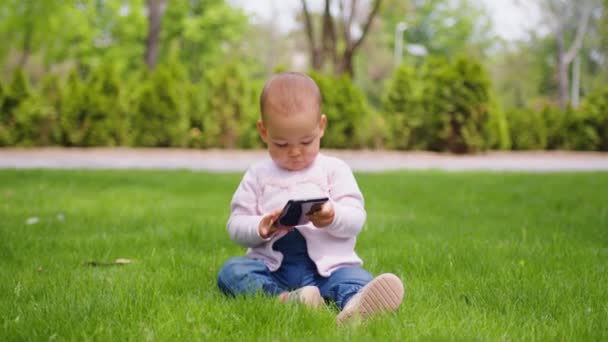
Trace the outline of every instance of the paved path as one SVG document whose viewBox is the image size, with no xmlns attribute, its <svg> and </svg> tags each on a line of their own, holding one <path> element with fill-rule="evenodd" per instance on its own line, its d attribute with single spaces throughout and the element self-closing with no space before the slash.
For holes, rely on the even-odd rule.
<svg viewBox="0 0 608 342">
<path fill-rule="evenodd" d="M 252 163 L 267 156 L 266 151 L 164 149 L 96 148 L 67 148 L 4 149 L 0 148 L 0 168 L 19 168 L 104 169 L 181 169 L 242 172 Z M 493 152 L 471 155 L 457 155 L 425 152 L 359 151 L 324 150 L 325 154 L 339 157 L 346 161 L 354 170 L 367 172 L 406 169 L 435 169 L 453 171 L 473 170 L 550 172 L 557 171 L 608 171 L 608 153 L 580 152 Z"/>
</svg>

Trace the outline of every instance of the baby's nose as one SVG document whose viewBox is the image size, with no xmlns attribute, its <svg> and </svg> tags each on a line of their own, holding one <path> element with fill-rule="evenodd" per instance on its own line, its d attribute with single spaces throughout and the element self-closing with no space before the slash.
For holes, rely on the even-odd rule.
<svg viewBox="0 0 608 342">
<path fill-rule="evenodd" d="M 288 152 L 290 156 L 298 156 L 300 153 L 300 149 L 296 147 L 292 147 Z"/>
</svg>

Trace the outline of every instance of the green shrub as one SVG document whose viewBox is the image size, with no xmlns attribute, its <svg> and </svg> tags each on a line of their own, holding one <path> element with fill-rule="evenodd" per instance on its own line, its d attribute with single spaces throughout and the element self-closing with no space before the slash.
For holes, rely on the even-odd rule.
<svg viewBox="0 0 608 342">
<path fill-rule="evenodd" d="M 422 95 L 425 110 L 432 116 L 431 126 L 440 130 L 429 146 L 433 150 L 445 150 L 458 153 L 471 152 L 481 150 L 486 146 L 484 132 L 489 117 L 490 97 L 490 82 L 486 72 L 480 63 L 469 58 L 459 57 L 453 64 L 441 59 L 427 63 L 424 76 L 425 80 Z"/>
<path fill-rule="evenodd" d="M 367 147 L 375 149 L 382 149 L 390 147 L 390 132 L 389 125 L 386 121 L 385 117 L 379 112 L 372 110 L 370 110 L 369 114 L 362 120 L 361 127 L 366 128 L 357 130 L 361 133 L 362 147 Z"/>
<path fill-rule="evenodd" d="M 149 147 L 179 147 L 187 145 L 189 124 L 188 104 L 192 102 L 188 97 L 190 92 L 183 89 L 189 89 L 190 83 L 187 79 L 183 68 L 177 63 L 158 65 L 154 71 L 144 73 L 140 81 L 140 85 L 136 91 L 135 109 L 132 120 L 135 145 Z"/>
<path fill-rule="evenodd" d="M 602 134 L 605 134 L 606 120 L 607 113 L 602 105 L 601 91 L 598 97 L 592 95 L 578 111 L 570 107 L 563 110 L 554 105 L 545 105 L 542 110 L 525 109 L 509 111 L 508 115 L 511 138 L 513 142 L 513 148 L 519 150 L 532 149 L 541 150 L 545 149 L 554 150 L 602 150 Z"/>
<path fill-rule="evenodd" d="M 234 148 L 240 147 L 245 148 L 260 147 L 262 144 L 256 129 L 256 123 L 260 116 L 258 109 L 258 95 L 261 90 L 261 86 L 257 87 L 249 81 L 243 66 L 235 61 L 231 61 L 206 74 L 205 83 L 208 92 L 205 97 L 206 105 L 204 106 L 207 111 L 203 117 L 201 130 L 206 146 L 211 147 Z"/>
<path fill-rule="evenodd" d="M 559 149 L 563 149 L 564 143 L 564 127 L 566 120 L 566 114 L 554 104 L 545 104 L 538 112 L 542 120 L 544 132 L 540 132 L 546 136 L 546 142 L 545 149 L 554 150 Z"/>
<path fill-rule="evenodd" d="M 370 113 L 364 95 L 359 89 L 355 87 L 350 78 L 346 75 L 337 77 L 313 72 L 310 75 L 318 84 L 322 94 L 322 111 L 327 117 L 328 121 L 326 130 L 322 142 L 322 146 L 330 148 L 359 148 L 364 147 L 367 141 L 374 138 L 370 136 L 370 132 L 364 123 L 369 123 Z"/>
<path fill-rule="evenodd" d="M 22 128 L 17 126 L 17 116 L 18 108 L 32 96 L 32 91 L 27 76 L 22 69 L 19 68 L 14 71 L 10 82 L 7 88 L 2 88 L 0 107 L 0 146 L 14 146 L 20 135 L 16 130 Z"/>
<path fill-rule="evenodd" d="M 569 107 L 566 110 L 564 114 L 564 123 L 561 130 L 562 142 L 560 149 L 573 150 L 582 150 L 591 151 L 600 149 L 601 139 L 598 130 L 599 123 L 597 122 L 597 118 L 587 111 L 575 110 Z"/>
<path fill-rule="evenodd" d="M 5 93 L 6 91 L 3 84 L 1 78 L 0 81 L 0 146 L 6 146 L 6 142 L 10 141 L 8 127 L 6 127 L 5 117 L 4 104 Z"/>
<path fill-rule="evenodd" d="M 589 121 L 593 126 L 598 139 L 598 148 L 603 151 L 608 151 L 608 87 L 604 87 L 589 95 L 581 108 L 581 111 L 589 116 Z"/>
<path fill-rule="evenodd" d="M 421 88 L 421 81 L 415 70 L 409 64 L 401 64 L 393 76 L 387 83 L 386 90 L 383 102 L 384 115 L 388 129 L 388 140 L 387 147 L 398 149 L 424 149 L 428 147 L 430 135 L 428 121 L 423 110 L 419 92 L 417 88 Z"/>
<path fill-rule="evenodd" d="M 129 130 L 129 113 L 125 95 L 125 91 L 117 69 L 110 63 L 104 63 L 93 69 L 87 78 L 83 82 L 76 71 L 71 72 L 61 97 L 60 108 L 60 120 L 65 143 L 69 146 L 115 146 L 128 145 L 130 141 Z"/>
<path fill-rule="evenodd" d="M 48 146 L 57 143 L 60 139 L 60 130 L 57 121 L 57 113 L 54 107 L 48 103 L 45 97 L 34 94 L 21 103 L 15 112 L 15 121 L 13 129 L 13 137 L 14 145 L 19 146 Z"/>
<path fill-rule="evenodd" d="M 512 147 L 512 142 L 510 137 L 509 126 L 506 115 L 502 107 L 498 101 L 496 94 L 492 92 L 490 97 L 489 110 L 489 117 L 486 123 L 484 131 L 486 149 L 499 150 L 510 150 Z"/>
<path fill-rule="evenodd" d="M 402 149 L 427 149 L 439 151 L 448 151 L 460 153 L 477 151 L 493 145 L 504 147 L 509 146 L 506 130 L 506 121 L 501 116 L 497 106 L 492 104 L 490 93 L 490 84 L 488 76 L 480 63 L 469 58 L 459 57 L 452 63 L 446 58 L 431 57 L 426 60 L 422 68 L 417 72 L 405 65 L 400 67 L 388 84 L 387 94 L 384 101 L 384 111 L 391 130 L 391 140 L 394 147 Z M 489 140 L 487 134 L 500 135 Z M 497 111 L 492 121 L 491 109 Z"/>
<path fill-rule="evenodd" d="M 547 123 L 545 119 L 546 113 L 535 111 L 528 108 L 522 109 L 511 109 L 507 111 L 507 117 L 509 124 L 509 133 L 512 144 L 512 148 L 515 150 L 542 150 L 548 147 L 548 136 Z"/>
<path fill-rule="evenodd" d="M 72 69 L 68 76 L 66 84 L 61 93 L 58 106 L 59 110 L 59 122 L 62 136 L 61 141 L 64 146 L 78 146 L 82 145 L 87 128 L 90 125 L 86 116 L 86 103 L 84 103 L 84 99 L 85 85 L 76 69 Z"/>
</svg>

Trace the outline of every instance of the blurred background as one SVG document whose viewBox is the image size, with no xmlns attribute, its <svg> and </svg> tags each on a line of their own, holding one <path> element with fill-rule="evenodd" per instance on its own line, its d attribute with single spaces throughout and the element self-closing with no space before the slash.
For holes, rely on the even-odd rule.
<svg viewBox="0 0 608 342">
<path fill-rule="evenodd" d="M 608 0 L 532 0 L 528 1 L 410 0 L 23 0 L 1 0 L 0 11 L 0 146 L 111 146 L 221 148 L 262 148 L 254 125 L 259 116 L 258 97 L 265 80 L 275 72 L 290 70 L 308 72 L 318 83 L 323 93 L 323 109 L 330 122 L 322 144 L 329 148 L 423 150 L 468 153 L 487 150 L 608 150 Z"/>
</svg>

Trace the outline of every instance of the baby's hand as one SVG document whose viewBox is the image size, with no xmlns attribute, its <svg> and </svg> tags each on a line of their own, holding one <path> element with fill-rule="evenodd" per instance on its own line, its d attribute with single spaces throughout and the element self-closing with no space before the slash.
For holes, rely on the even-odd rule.
<svg viewBox="0 0 608 342">
<path fill-rule="evenodd" d="M 334 222 L 335 212 L 332 204 L 329 201 L 324 203 L 320 210 L 318 210 L 311 214 L 307 215 L 307 216 L 314 226 L 318 228 L 324 228 Z"/>
<path fill-rule="evenodd" d="M 282 230 L 289 231 L 295 228 L 294 227 L 276 226 L 275 227 L 274 223 L 280 215 L 282 210 L 277 210 L 263 217 L 260 222 L 258 228 L 259 233 L 260 237 L 265 239 L 269 237 L 278 231 L 284 231 Z"/>
</svg>

